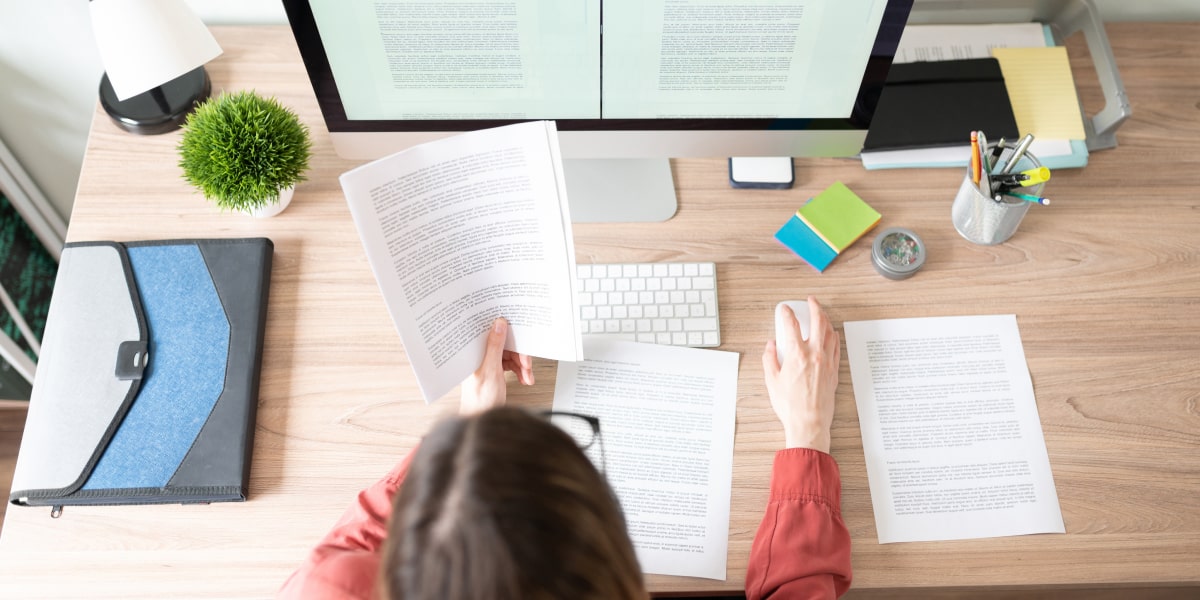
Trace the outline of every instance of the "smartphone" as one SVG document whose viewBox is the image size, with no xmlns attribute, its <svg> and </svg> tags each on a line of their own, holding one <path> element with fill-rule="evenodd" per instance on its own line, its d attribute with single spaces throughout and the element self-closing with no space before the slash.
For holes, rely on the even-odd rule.
<svg viewBox="0 0 1200 600">
<path fill-rule="evenodd" d="M 731 187 L 746 189 L 787 189 L 792 187 L 794 180 L 794 165 L 792 157 L 732 157 L 728 159 L 729 165 L 729 179 Z"/>
</svg>

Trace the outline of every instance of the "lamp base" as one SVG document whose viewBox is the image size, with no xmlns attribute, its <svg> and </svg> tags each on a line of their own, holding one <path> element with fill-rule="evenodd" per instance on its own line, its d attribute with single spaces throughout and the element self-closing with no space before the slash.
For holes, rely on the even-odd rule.
<svg viewBox="0 0 1200 600">
<path fill-rule="evenodd" d="M 146 135 L 167 133 L 181 127 L 189 113 L 200 103 L 207 99 L 211 91 L 211 81 L 203 66 L 193 70 L 150 90 L 131 97 L 123 101 L 119 101 L 106 73 L 102 78 L 99 89 L 101 105 L 117 126 L 132 133 Z"/>
</svg>

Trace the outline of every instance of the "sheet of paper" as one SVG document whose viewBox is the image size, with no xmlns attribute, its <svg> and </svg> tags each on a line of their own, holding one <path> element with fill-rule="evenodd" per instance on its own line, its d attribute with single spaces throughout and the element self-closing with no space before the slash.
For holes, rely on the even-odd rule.
<svg viewBox="0 0 1200 600">
<path fill-rule="evenodd" d="M 1035 138 L 1064 139 L 1084 139 L 1086 135 L 1083 124 L 1066 48 L 1056 46 L 1037 48 L 994 48 L 991 53 L 1000 63 L 1018 127 L 1021 132 L 1034 134 Z"/>
<path fill-rule="evenodd" d="M 1039 23 L 1014 23 L 1009 24 L 959 25 L 908 25 L 903 32 L 894 60 L 898 63 L 992 57 L 992 48 L 1017 47 L 1044 47 L 1047 43 L 1043 25 Z"/>
<path fill-rule="evenodd" d="M 1065 532 L 1015 315 L 996 315 L 845 322 L 844 327 L 879 543 L 977 538 L 1042 533 Z"/>
<path fill-rule="evenodd" d="M 370 264 L 427 403 L 444 395 L 478 367 L 483 355 L 486 332 L 496 317 L 505 316 L 511 327 L 506 349 L 544 358 L 572 361 L 582 359 L 582 342 L 579 329 L 573 239 L 555 123 L 534 121 L 460 134 L 413 147 L 346 172 L 339 178 Z"/>
<path fill-rule="evenodd" d="M 916 149 L 890 150 L 863 152 L 861 156 L 865 167 L 869 168 L 876 166 L 900 163 L 918 163 L 940 165 L 959 165 L 966 166 L 971 154 L 971 149 L 968 143 L 961 146 L 952 146 Z M 1071 140 L 1061 139 L 1044 139 L 1036 137 L 1027 151 L 1040 159 L 1058 156 L 1068 156 L 1072 154 Z"/>
<path fill-rule="evenodd" d="M 739 354 L 722 351 L 584 338 L 585 361 L 559 364 L 553 404 L 554 410 L 582 413 L 600 417 L 602 447 L 593 446 L 588 455 L 605 473 L 621 503 L 642 569 L 647 573 L 725 579 L 728 538 L 737 377 Z"/>
</svg>

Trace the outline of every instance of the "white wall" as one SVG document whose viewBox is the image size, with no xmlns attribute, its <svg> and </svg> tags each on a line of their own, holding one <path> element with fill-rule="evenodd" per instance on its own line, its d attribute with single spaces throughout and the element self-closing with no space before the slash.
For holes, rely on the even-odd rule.
<svg viewBox="0 0 1200 600">
<path fill-rule="evenodd" d="M 97 85 L 102 72 L 90 29 L 87 3 L 83 0 L 0 0 L 0 136 L 64 217 L 69 215 L 97 95 Z M 187 0 L 193 8 L 208 24 L 286 24 L 286 18 L 280 0 Z M 1200 3 L 1195 0 L 1094 0 L 1104 20 L 1200 20 Z"/>
</svg>

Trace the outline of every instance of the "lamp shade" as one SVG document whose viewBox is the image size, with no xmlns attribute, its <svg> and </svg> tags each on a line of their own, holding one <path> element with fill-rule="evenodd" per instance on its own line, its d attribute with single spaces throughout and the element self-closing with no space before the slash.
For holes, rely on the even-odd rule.
<svg viewBox="0 0 1200 600">
<path fill-rule="evenodd" d="M 200 67 L 220 54 L 221 49 L 205 25 L 183 0 L 91 0 L 90 5 L 91 21 L 103 64 L 116 95 L 122 101 L 156 87 Z"/>
</svg>

